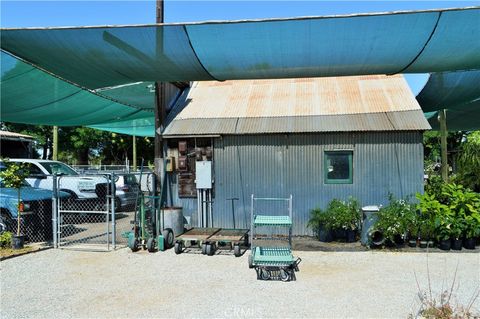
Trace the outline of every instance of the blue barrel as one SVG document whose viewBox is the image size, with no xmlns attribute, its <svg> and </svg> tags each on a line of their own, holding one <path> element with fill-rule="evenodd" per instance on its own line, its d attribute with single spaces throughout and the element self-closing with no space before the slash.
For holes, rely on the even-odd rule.
<svg viewBox="0 0 480 319">
<path fill-rule="evenodd" d="M 361 234 L 361 244 L 365 246 L 368 245 L 368 235 L 372 227 L 376 222 L 378 218 L 379 207 L 375 205 L 371 205 L 373 206 L 366 206 L 362 208 L 363 216 L 363 220 Z"/>
</svg>

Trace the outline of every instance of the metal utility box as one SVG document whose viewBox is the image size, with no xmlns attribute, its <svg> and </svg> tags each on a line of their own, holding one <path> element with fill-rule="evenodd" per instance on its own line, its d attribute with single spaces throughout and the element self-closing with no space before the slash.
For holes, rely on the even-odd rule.
<svg viewBox="0 0 480 319">
<path fill-rule="evenodd" d="M 173 172 L 175 169 L 175 157 L 167 157 L 166 160 L 166 169 L 165 167 L 166 172 Z"/>
<path fill-rule="evenodd" d="M 212 187 L 212 162 L 210 161 L 196 161 L 196 188 L 199 189 L 211 189 Z"/>
<path fill-rule="evenodd" d="M 179 156 L 178 161 L 178 170 L 181 171 L 187 171 L 188 169 L 187 156 Z"/>
</svg>

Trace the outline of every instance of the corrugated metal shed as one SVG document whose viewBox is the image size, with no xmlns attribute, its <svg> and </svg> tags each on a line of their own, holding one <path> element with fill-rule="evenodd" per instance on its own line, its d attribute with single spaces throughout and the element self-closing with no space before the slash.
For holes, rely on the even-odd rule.
<svg viewBox="0 0 480 319">
<path fill-rule="evenodd" d="M 284 134 L 254 135 L 230 135 L 215 139 L 215 192 L 213 208 L 216 227 L 233 227 L 231 204 L 227 199 L 234 197 L 241 199 L 235 202 L 236 227 L 249 227 L 250 223 L 249 209 L 250 205 L 249 196 L 253 193 L 260 197 L 286 197 L 293 194 L 294 235 L 311 235 L 311 230 L 307 228 L 310 210 L 316 207 L 325 208 L 329 201 L 335 198 L 344 200 L 353 195 L 364 205 L 388 204 L 388 194 L 392 193 L 396 198 L 414 197 L 415 193 L 423 191 L 423 157 L 422 134 L 418 132 L 383 132 Z M 324 151 L 347 148 L 353 151 L 353 184 L 325 184 L 323 168 Z M 176 195 L 178 185 L 174 181 L 172 188 L 175 195 L 174 205 L 182 206 L 185 216 L 192 216 L 192 225 L 196 225 L 196 199 L 181 199 Z M 261 207 L 265 214 L 276 214 L 277 206 Z"/>
<path fill-rule="evenodd" d="M 388 76 L 380 75 L 366 76 L 297 79 L 257 80 L 227 81 L 223 82 L 198 82 L 181 98 L 170 118 L 169 124 L 164 131 L 164 135 L 241 134 L 270 133 L 364 131 L 421 130 L 431 129 L 403 76 L 399 75 Z"/>
</svg>

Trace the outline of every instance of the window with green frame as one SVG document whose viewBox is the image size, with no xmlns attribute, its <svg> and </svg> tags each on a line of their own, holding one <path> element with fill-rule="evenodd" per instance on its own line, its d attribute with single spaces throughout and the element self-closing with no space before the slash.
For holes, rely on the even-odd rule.
<svg viewBox="0 0 480 319">
<path fill-rule="evenodd" d="M 324 151 L 324 180 L 326 184 L 353 184 L 353 151 L 343 151 Z"/>
</svg>

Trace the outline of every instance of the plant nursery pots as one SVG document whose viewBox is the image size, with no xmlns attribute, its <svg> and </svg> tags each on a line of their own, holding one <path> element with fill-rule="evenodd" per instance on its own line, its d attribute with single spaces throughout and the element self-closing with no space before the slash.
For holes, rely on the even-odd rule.
<svg viewBox="0 0 480 319">
<path fill-rule="evenodd" d="M 429 243 L 425 240 L 420 240 L 419 245 L 420 248 L 427 248 L 427 244 Z"/>
<path fill-rule="evenodd" d="M 463 247 L 467 249 L 473 249 L 471 250 L 475 249 L 475 238 L 465 238 L 463 241 Z"/>
<path fill-rule="evenodd" d="M 452 239 L 452 243 L 451 248 L 454 250 L 461 250 L 462 248 L 462 239 Z"/>
<path fill-rule="evenodd" d="M 339 240 L 345 240 L 346 238 L 346 230 L 344 229 L 334 229 L 333 231 L 333 235 L 334 239 Z"/>
<path fill-rule="evenodd" d="M 428 242 L 427 240 L 427 247 L 430 248 L 434 247 L 435 245 L 434 241 L 429 240 Z"/>
<path fill-rule="evenodd" d="M 450 250 L 451 248 L 451 240 L 441 240 L 439 243 L 439 248 L 442 250 Z"/>
<path fill-rule="evenodd" d="M 318 235 L 319 241 L 324 242 L 331 242 L 333 241 L 333 237 L 332 232 L 330 229 L 326 229 L 322 227 L 322 228 L 319 229 Z"/>
<path fill-rule="evenodd" d="M 355 230 L 348 229 L 347 231 L 346 229 L 346 242 L 351 243 L 356 241 L 356 235 L 357 231 Z"/>
<path fill-rule="evenodd" d="M 20 249 L 24 248 L 25 235 L 24 237 L 24 235 L 16 236 L 18 235 L 13 235 L 12 238 L 12 249 L 17 250 L 15 249 Z"/>
<path fill-rule="evenodd" d="M 417 245 L 417 240 L 409 240 L 408 245 L 410 247 L 416 247 Z"/>
</svg>

